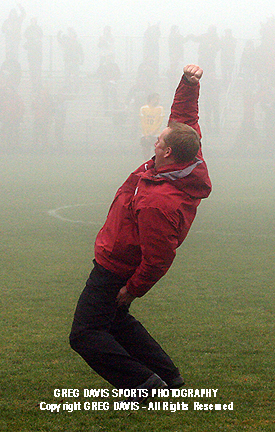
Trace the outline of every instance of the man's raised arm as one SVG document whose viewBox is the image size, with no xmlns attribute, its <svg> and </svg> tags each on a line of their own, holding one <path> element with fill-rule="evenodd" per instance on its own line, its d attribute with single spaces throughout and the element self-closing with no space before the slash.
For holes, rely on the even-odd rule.
<svg viewBox="0 0 275 432">
<path fill-rule="evenodd" d="M 187 124 L 192 127 L 198 132 L 201 138 L 201 133 L 200 128 L 198 122 L 199 117 L 198 113 L 199 111 L 198 106 L 199 92 L 200 86 L 199 82 L 203 74 L 203 70 L 199 66 L 195 65 L 188 65 L 184 67 L 184 73 L 179 84 L 177 88 L 171 108 L 171 113 L 169 119 L 169 123 L 174 121 Z"/>
</svg>

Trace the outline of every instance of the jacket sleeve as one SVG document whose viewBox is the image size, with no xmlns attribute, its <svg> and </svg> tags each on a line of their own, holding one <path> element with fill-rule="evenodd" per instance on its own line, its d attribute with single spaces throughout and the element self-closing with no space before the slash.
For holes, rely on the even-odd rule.
<svg viewBox="0 0 275 432">
<path fill-rule="evenodd" d="M 129 293 L 137 297 L 141 297 L 167 272 L 173 261 L 176 254 L 175 250 L 178 245 L 178 241 L 177 230 L 174 225 L 165 214 L 155 208 L 142 208 L 138 214 L 138 220 L 139 238 L 141 247 L 142 255 L 141 263 L 127 283 L 126 286 Z"/>
<path fill-rule="evenodd" d="M 187 80 L 183 75 L 179 84 L 176 90 L 173 102 L 171 108 L 171 112 L 168 124 L 174 121 L 181 123 L 184 123 L 194 128 L 198 133 L 201 138 L 201 133 L 200 128 L 198 123 L 199 117 L 198 113 L 199 111 L 198 106 L 199 92 L 200 88 L 200 84 L 193 84 L 187 81 Z"/>
</svg>

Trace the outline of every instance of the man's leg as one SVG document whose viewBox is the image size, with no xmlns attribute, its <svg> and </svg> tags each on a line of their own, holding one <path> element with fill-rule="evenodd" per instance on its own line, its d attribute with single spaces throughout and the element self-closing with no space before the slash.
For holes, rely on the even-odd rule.
<svg viewBox="0 0 275 432">
<path fill-rule="evenodd" d="M 76 310 L 73 324 L 70 336 L 70 343 L 72 348 L 81 355 L 84 360 L 101 376 L 117 388 L 135 388 L 144 382 L 155 373 L 137 359 L 132 357 L 127 351 L 114 337 L 110 332 L 111 327 L 116 315 L 117 308 L 116 301 L 116 297 L 119 290 L 126 282 L 96 265 L 91 274 L 84 290 L 80 297 Z M 127 334 L 131 339 L 131 333 Z"/>
<path fill-rule="evenodd" d="M 175 385 L 175 380 L 180 377 L 179 371 L 169 356 L 153 338 L 143 326 L 140 322 L 136 320 L 133 316 L 126 312 L 126 307 L 120 307 L 117 312 L 116 317 L 111 328 L 111 333 L 119 344 L 124 347 L 127 352 L 148 368 L 158 375 L 161 379 L 167 383 L 168 387 Z M 177 381 L 180 385 L 183 385 L 183 381 L 181 378 L 181 382 Z"/>
</svg>

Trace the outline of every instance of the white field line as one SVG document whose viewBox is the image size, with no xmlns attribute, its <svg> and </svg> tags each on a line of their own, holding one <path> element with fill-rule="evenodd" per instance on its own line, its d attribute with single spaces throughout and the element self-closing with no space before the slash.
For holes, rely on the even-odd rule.
<svg viewBox="0 0 275 432">
<path fill-rule="evenodd" d="M 92 204 L 76 204 L 72 205 L 62 206 L 55 209 L 48 210 L 48 215 L 58 219 L 64 222 L 66 222 L 78 224 L 83 224 L 98 225 L 102 225 L 102 222 L 91 221 L 75 220 L 64 217 L 59 214 L 60 211 L 64 210 L 78 207 L 82 207 L 86 206 L 88 207 L 94 205 Z"/>
</svg>

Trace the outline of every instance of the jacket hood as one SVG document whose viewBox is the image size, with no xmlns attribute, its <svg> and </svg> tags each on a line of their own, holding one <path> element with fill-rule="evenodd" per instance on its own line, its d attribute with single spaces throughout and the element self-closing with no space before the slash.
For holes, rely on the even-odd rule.
<svg viewBox="0 0 275 432">
<path fill-rule="evenodd" d="M 141 177 L 149 181 L 160 182 L 167 182 L 171 184 L 179 190 L 184 192 L 194 198 L 200 199 L 207 198 L 211 191 L 212 187 L 205 161 L 197 158 L 191 162 L 183 164 L 175 164 L 162 167 L 157 170 L 154 167 L 154 156 L 148 163 L 144 164 L 145 171 Z"/>
</svg>

